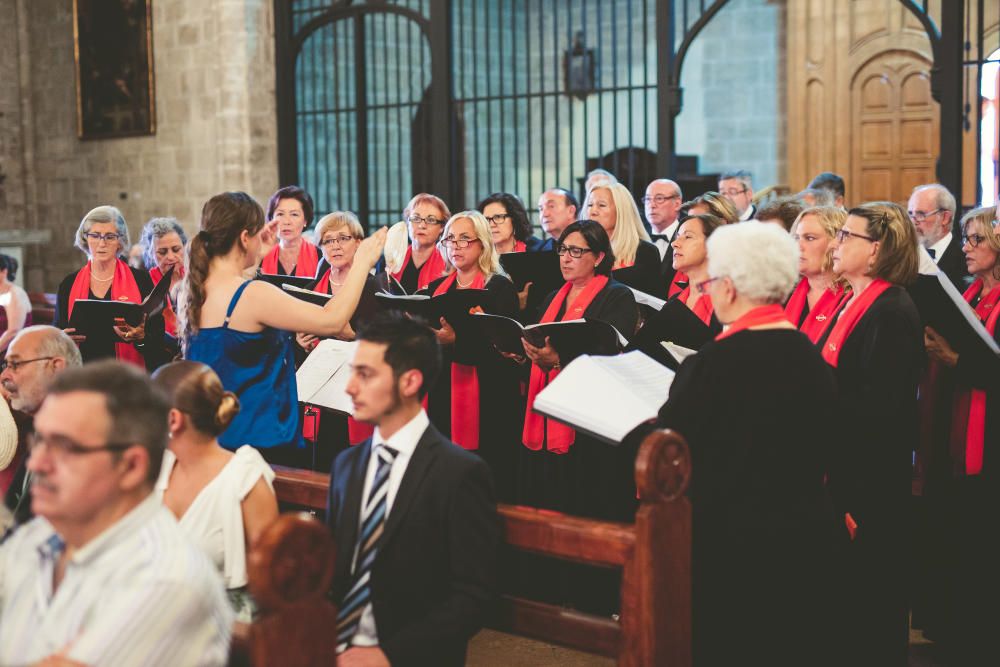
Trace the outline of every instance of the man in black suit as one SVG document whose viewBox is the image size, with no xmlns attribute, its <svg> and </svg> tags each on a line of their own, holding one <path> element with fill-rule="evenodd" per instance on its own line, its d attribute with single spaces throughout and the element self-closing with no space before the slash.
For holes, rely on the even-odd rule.
<svg viewBox="0 0 1000 667">
<path fill-rule="evenodd" d="M 908 213 L 914 225 L 919 239 L 939 268 L 961 293 L 966 287 L 967 270 L 964 254 L 962 250 L 961 230 L 955 231 L 954 225 L 957 206 L 954 196 L 941 184 L 925 184 L 915 188 L 908 202 Z"/>
<path fill-rule="evenodd" d="M 673 257 L 672 243 L 676 237 L 680 225 L 679 213 L 683 199 L 679 185 L 670 179 L 656 179 L 647 186 L 643 200 L 646 219 L 649 223 L 651 240 L 660 252 L 661 263 L 660 272 L 660 292 L 654 295 L 666 299 L 669 286 L 675 274 L 672 263 Z"/>
<path fill-rule="evenodd" d="M 722 173 L 719 178 L 719 192 L 731 202 L 736 210 L 739 217 L 739 222 L 755 219 L 756 207 L 753 203 L 754 192 L 751 173 L 745 170 L 735 170 Z"/>
<path fill-rule="evenodd" d="M 464 665 L 468 639 L 481 628 L 494 596 L 493 585 L 499 529 L 490 470 L 481 459 L 451 443 L 431 425 L 420 403 L 442 365 L 435 335 L 428 327 L 400 315 L 378 315 L 360 332 L 347 391 L 354 403 L 354 418 L 376 425 L 371 439 L 338 455 L 332 466 L 327 517 L 336 541 L 338 554 L 332 591 L 338 607 L 338 665 Z"/>
<path fill-rule="evenodd" d="M 548 236 L 540 245 L 532 250 L 539 251 L 553 251 L 564 228 L 576 220 L 579 204 L 575 196 L 568 190 L 559 187 L 555 187 L 547 190 L 540 195 L 537 203 L 540 222 L 543 229 Z"/>
</svg>

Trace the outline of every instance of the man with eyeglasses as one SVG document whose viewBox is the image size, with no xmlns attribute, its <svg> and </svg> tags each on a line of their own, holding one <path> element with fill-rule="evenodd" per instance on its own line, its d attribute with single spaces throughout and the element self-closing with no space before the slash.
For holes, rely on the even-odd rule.
<svg viewBox="0 0 1000 667">
<path fill-rule="evenodd" d="M 662 293 L 654 295 L 665 298 L 675 272 L 672 264 L 673 258 L 673 249 L 672 245 L 680 225 L 678 217 L 683 198 L 679 184 L 669 179 L 656 179 L 649 184 L 642 199 L 646 218 L 651 228 L 650 238 L 660 253 L 661 263 L 660 269 Z"/>
<path fill-rule="evenodd" d="M 18 453 L 14 456 L 20 461 L 3 503 L 14 513 L 17 523 L 22 523 L 31 518 L 30 476 L 27 472 L 26 437 L 32 430 L 32 420 L 42 403 L 54 378 L 66 369 L 82 366 L 81 352 L 70 336 L 58 328 L 46 325 L 35 325 L 21 329 L 11 342 L 5 360 L 1 363 L 0 382 L 13 410 L 19 433 Z"/>
<path fill-rule="evenodd" d="M 55 378 L 36 416 L 28 466 L 32 474 L 32 508 L 39 517 L 17 530 L 0 549 L 0 664 L 83 664 L 92 667 L 127 665 L 178 665 L 223 666 L 227 661 L 233 616 L 219 572 L 204 553 L 188 539 L 154 490 L 166 444 L 169 401 L 141 369 L 115 361 L 103 361 L 65 371 Z"/>
<path fill-rule="evenodd" d="M 967 276 L 965 257 L 960 236 L 954 233 L 953 228 L 957 207 L 955 197 L 941 184 L 925 184 L 914 188 L 908 203 L 908 214 L 915 228 L 919 240 L 938 267 L 961 292 L 965 289 Z"/>
<path fill-rule="evenodd" d="M 738 213 L 740 223 L 754 218 L 756 214 L 756 208 L 753 202 L 753 196 L 752 177 L 751 173 L 745 170 L 736 170 L 722 173 L 719 180 L 719 192 L 731 202 Z"/>
</svg>

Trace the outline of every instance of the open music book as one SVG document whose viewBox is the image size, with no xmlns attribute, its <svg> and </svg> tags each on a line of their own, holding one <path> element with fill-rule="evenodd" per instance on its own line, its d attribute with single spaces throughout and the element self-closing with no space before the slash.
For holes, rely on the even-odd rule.
<svg viewBox="0 0 1000 667">
<path fill-rule="evenodd" d="M 353 415 L 353 402 L 346 392 L 347 383 L 350 377 L 350 363 L 357 345 L 357 341 L 342 341 L 334 339 L 324 339 L 319 342 L 296 372 L 299 401 L 326 408 L 349 415 Z"/>
<path fill-rule="evenodd" d="M 323 293 L 309 289 L 302 288 L 292 284 L 283 283 L 280 288 L 299 299 L 318 305 L 323 306 L 333 297 L 329 294 Z"/>
<path fill-rule="evenodd" d="M 597 319 L 579 319 L 555 322 L 534 324 L 525 326 L 510 317 L 485 313 L 476 313 L 473 318 L 480 326 L 483 334 L 492 342 L 497 349 L 514 354 L 523 355 L 524 349 L 521 343 L 522 337 L 537 347 L 545 346 L 545 337 L 549 337 L 553 347 L 559 352 L 562 358 L 571 358 L 584 354 L 617 354 L 629 341 L 613 326 Z"/>
<path fill-rule="evenodd" d="M 556 378 L 535 397 L 534 408 L 537 412 L 616 446 L 640 423 L 656 417 L 660 408 L 667 399 L 675 373 L 639 351 L 614 356 L 580 356 L 560 371 Z"/>
<path fill-rule="evenodd" d="M 692 349 L 667 341 L 662 341 L 661 346 L 671 354 L 671 355 L 678 363 L 682 363 L 686 359 L 692 355 L 697 354 L 697 350 Z"/>
<path fill-rule="evenodd" d="M 79 299 L 75 301 L 69 325 L 80 333 L 89 337 L 113 337 L 113 327 L 116 319 L 121 318 L 134 327 L 142 323 L 143 317 L 151 318 L 161 313 L 165 307 L 174 268 L 171 267 L 140 304 L 135 303 L 102 299 Z"/>
</svg>

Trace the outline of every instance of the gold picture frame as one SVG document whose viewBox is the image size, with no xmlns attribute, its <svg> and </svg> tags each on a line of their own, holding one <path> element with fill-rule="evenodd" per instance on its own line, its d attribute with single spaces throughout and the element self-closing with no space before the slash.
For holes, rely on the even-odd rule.
<svg viewBox="0 0 1000 667">
<path fill-rule="evenodd" d="M 152 29 L 152 0 L 73 0 L 74 55 L 76 78 L 77 132 L 79 138 L 85 140 L 150 135 L 155 134 L 156 124 Z"/>
</svg>

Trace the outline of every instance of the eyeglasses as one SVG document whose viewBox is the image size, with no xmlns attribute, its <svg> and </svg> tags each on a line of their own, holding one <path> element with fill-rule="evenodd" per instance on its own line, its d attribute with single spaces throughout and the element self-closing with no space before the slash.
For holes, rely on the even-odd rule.
<svg viewBox="0 0 1000 667">
<path fill-rule="evenodd" d="M 696 284 L 695 287 L 698 293 L 703 295 L 707 293 L 709 285 L 713 282 L 720 279 L 717 277 L 713 277 Z"/>
<path fill-rule="evenodd" d="M 437 218 L 430 216 L 423 218 L 417 215 L 412 215 L 408 218 L 408 222 L 413 225 L 425 224 L 431 226 L 439 226 L 445 224 L 446 220 Z"/>
<path fill-rule="evenodd" d="M 58 435 L 46 436 L 33 432 L 28 435 L 27 442 L 29 452 L 33 454 L 38 451 L 41 447 L 45 447 L 52 456 L 59 459 L 64 459 L 71 455 L 85 455 L 106 451 L 113 452 L 126 450 L 137 443 L 115 443 L 111 442 L 97 446 L 85 446 L 67 437 Z"/>
<path fill-rule="evenodd" d="M 962 236 L 963 245 L 968 244 L 971 248 L 975 248 L 979 246 L 982 242 L 986 240 L 985 236 L 978 234 L 971 234 Z"/>
<path fill-rule="evenodd" d="M 479 242 L 479 239 L 463 239 L 447 238 L 440 241 L 441 245 L 448 248 L 453 248 L 451 247 L 462 249 L 466 248 L 473 243 Z"/>
<path fill-rule="evenodd" d="M 923 223 L 928 217 L 935 215 L 944 211 L 944 209 L 939 208 L 931 211 L 923 212 L 925 211 L 908 211 L 908 214 L 912 221 Z"/>
<path fill-rule="evenodd" d="M 578 259 L 582 257 L 584 253 L 592 253 L 593 251 L 588 248 L 582 248 L 574 246 L 569 246 L 560 244 L 557 249 L 557 253 L 561 256 L 568 253 L 573 259 Z"/>
<path fill-rule="evenodd" d="M 323 247 L 331 246 L 338 243 L 341 245 L 345 245 L 355 239 L 354 237 L 345 235 L 340 236 L 333 237 L 322 239 L 319 245 Z"/>
<path fill-rule="evenodd" d="M 24 360 L 18 360 L 6 359 L 0 362 L 0 373 L 9 368 L 12 372 L 18 372 L 19 368 L 27 364 L 33 363 L 39 361 L 55 359 L 56 357 L 51 356 L 42 357 Z"/>
<path fill-rule="evenodd" d="M 121 235 L 117 233 L 107 233 L 103 234 L 95 232 L 84 232 L 84 237 L 95 242 L 105 241 L 109 243 L 117 241 L 121 238 Z"/>
<path fill-rule="evenodd" d="M 489 224 L 494 226 L 498 226 L 506 220 L 504 219 L 510 219 L 512 216 L 506 213 L 498 214 L 485 218 Z"/>
<path fill-rule="evenodd" d="M 680 199 L 680 195 L 675 194 L 670 196 L 660 195 L 648 196 L 643 196 L 641 200 L 643 204 L 648 205 L 651 201 L 657 205 L 661 205 L 672 199 Z"/>
<path fill-rule="evenodd" d="M 747 188 L 744 188 L 739 190 L 735 189 L 720 190 L 720 194 L 727 197 L 733 197 L 743 193 L 747 192 Z"/>
<path fill-rule="evenodd" d="M 835 237 L 838 243 L 841 244 L 845 243 L 848 239 L 852 237 L 872 242 L 876 242 L 875 238 L 851 232 L 845 229 L 837 230 Z"/>
</svg>

